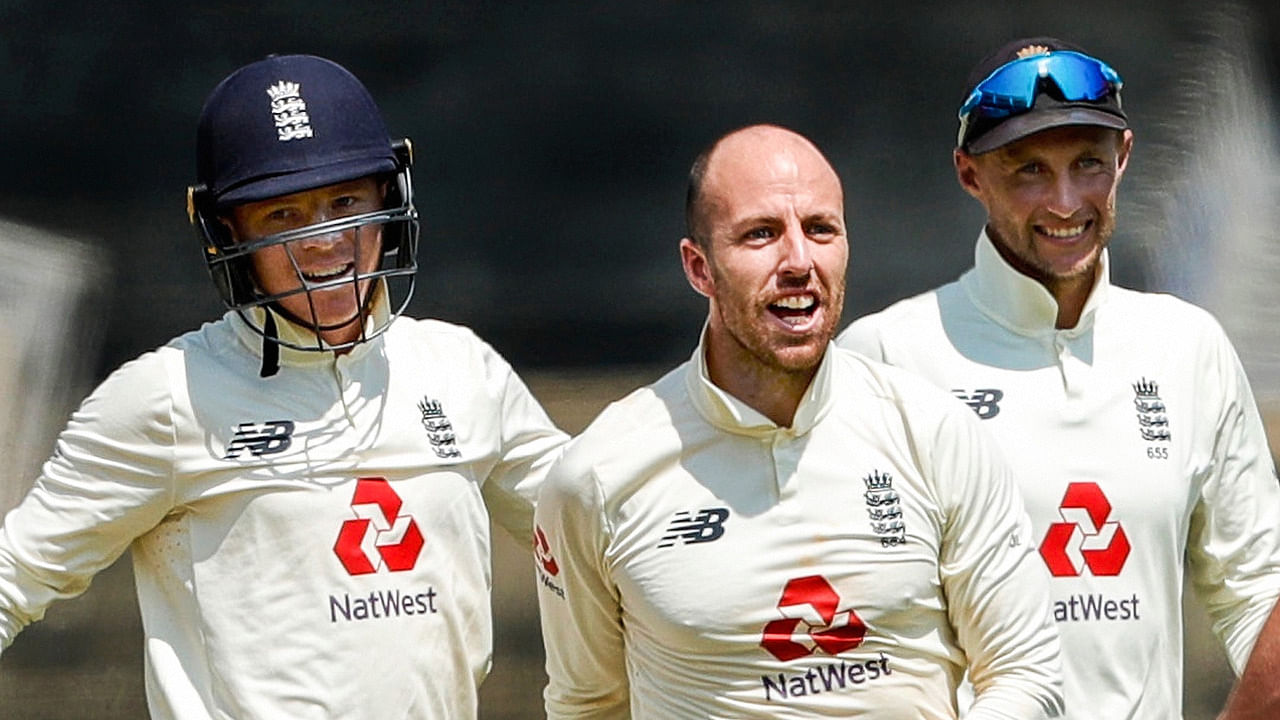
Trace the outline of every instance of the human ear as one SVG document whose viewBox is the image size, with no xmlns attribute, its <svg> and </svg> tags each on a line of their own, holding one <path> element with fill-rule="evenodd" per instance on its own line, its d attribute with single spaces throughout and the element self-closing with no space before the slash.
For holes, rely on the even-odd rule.
<svg viewBox="0 0 1280 720">
<path fill-rule="evenodd" d="M 972 196 L 981 200 L 981 189 L 977 174 L 976 161 L 974 157 L 960 148 L 956 148 L 953 153 L 953 161 L 958 181 L 962 188 Z"/>
<path fill-rule="evenodd" d="M 1127 167 L 1127 163 L 1131 154 L 1134 140 L 1134 135 L 1132 129 L 1125 129 L 1122 133 L 1119 145 L 1119 149 L 1117 157 L 1117 177 L 1121 177 Z"/>
<path fill-rule="evenodd" d="M 679 246 L 682 264 L 687 280 L 696 292 L 709 298 L 713 295 L 714 284 L 705 250 L 697 242 L 686 236 L 680 242 Z"/>
<path fill-rule="evenodd" d="M 234 243 L 239 241 L 239 234 L 237 231 L 235 222 L 233 219 L 223 215 L 219 215 L 216 219 L 222 225 L 231 241 Z"/>
</svg>

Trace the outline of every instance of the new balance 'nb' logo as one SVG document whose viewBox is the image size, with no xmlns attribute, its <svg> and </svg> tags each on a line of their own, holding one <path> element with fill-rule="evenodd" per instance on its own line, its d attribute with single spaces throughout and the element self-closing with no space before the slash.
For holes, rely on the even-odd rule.
<svg viewBox="0 0 1280 720">
<path fill-rule="evenodd" d="M 698 511 L 695 515 L 688 511 L 677 512 L 671 524 L 657 547 L 662 548 L 669 547 L 677 543 L 691 544 L 717 541 L 724 533 L 724 523 L 730 514 L 728 508 L 709 508 Z"/>
<path fill-rule="evenodd" d="M 1000 413 L 999 403 L 1003 398 L 1003 392 L 998 389 L 978 389 L 971 392 L 961 389 L 952 389 L 953 395 L 968 405 L 981 420 L 991 419 Z"/>
<path fill-rule="evenodd" d="M 257 457 L 283 452 L 290 447 L 294 425 L 293 421 L 283 420 L 258 423 L 241 423 L 236 427 L 234 436 L 227 447 L 224 459 L 239 458 L 242 452 L 247 450 L 251 455 Z"/>
</svg>

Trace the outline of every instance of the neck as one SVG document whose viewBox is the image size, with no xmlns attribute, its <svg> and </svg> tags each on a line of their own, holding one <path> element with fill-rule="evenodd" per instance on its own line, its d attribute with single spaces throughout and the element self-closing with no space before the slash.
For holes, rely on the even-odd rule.
<svg viewBox="0 0 1280 720">
<path fill-rule="evenodd" d="M 709 331 L 706 353 L 707 370 L 712 383 L 763 415 L 780 427 L 790 427 L 798 407 L 817 371 L 817 366 L 795 371 L 768 364 L 758 359 L 732 337 L 718 339 Z"/>
<path fill-rule="evenodd" d="M 1067 329 L 1074 328 L 1078 323 L 1094 283 L 1095 278 L 1092 274 L 1086 277 L 1074 278 L 1062 280 L 1042 282 L 1055 299 L 1058 309 L 1055 325 L 1056 329 Z"/>
<path fill-rule="evenodd" d="M 359 339 L 361 331 L 361 324 L 353 324 L 338 330 L 320 331 L 319 336 L 328 346 L 338 346 L 353 342 Z M 336 355 L 343 355 L 348 353 L 355 345 L 349 345 L 345 347 L 339 347 L 333 350 Z"/>
<path fill-rule="evenodd" d="M 1054 299 L 1058 309 L 1055 324 L 1056 329 L 1070 329 L 1077 325 L 1083 312 L 1084 307 L 1093 288 L 1100 268 L 1101 249 L 1084 271 L 1076 275 L 1057 277 L 1048 274 L 1041 269 L 1024 261 L 1009 249 L 993 228 L 989 224 L 986 231 L 993 247 L 1002 258 L 1016 271 L 1034 280 L 1043 286 Z"/>
</svg>

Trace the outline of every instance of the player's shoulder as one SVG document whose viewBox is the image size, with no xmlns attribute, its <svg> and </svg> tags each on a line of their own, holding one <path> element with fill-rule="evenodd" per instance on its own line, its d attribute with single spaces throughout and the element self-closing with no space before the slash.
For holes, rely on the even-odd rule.
<svg viewBox="0 0 1280 720">
<path fill-rule="evenodd" d="M 1210 325 L 1216 325 L 1217 321 L 1208 310 L 1192 302 L 1169 293 L 1142 291 L 1118 285 L 1113 285 L 1109 288 L 1110 302 L 1128 314 L 1137 311 L 1150 321 L 1170 325 L 1174 325 L 1188 321 Z"/>
<path fill-rule="evenodd" d="M 835 390 L 840 397 L 849 401 L 842 405 L 858 416 L 874 410 L 885 416 L 899 417 L 919 427 L 944 422 L 953 417 L 971 415 L 971 411 L 952 395 L 914 372 L 888 364 L 857 351 L 839 347 L 832 349 L 832 361 L 840 364 Z"/>
<path fill-rule="evenodd" d="M 470 327 L 442 320 L 428 318 L 420 319 L 401 316 L 394 321 L 388 330 L 386 341 L 393 357 L 403 358 L 408 357 L 417 358 L 416 362 L 437 366 L 452 367 L 496 364 L 505 367 L 507 362 L 495 348 Z"/>
<path fill-rule="evenodd" d="M 448 347 L 455 347 L 464 345 L 475 346 L 487 346 L 486 342 L 473 330 L 467 326 L 433 318 L 414 318 L 402 315 L 395 320 L 387 332 L 389 338 L 393 340 L 420 343 L 437 344 Z"/>
<path fill-rule="evenodd" d="M 951 397 L 916 373 L 884 362 L 854 350 L 838 346 L 832 349 L 832 361 L 840 364 L 838 383 L 845 386 L 843 391 L 877 396 L 896 397 L 900 395 L 933 397 L 940 396 Z"/>
<path fill-rule="evenodd" d="M 586 458 L 606 456 L 632 448 L 643 439 L 666 432 L 677 424 L 679 415 L 685 414 L 690 404 L 684 388 L 684 375 L 689 371 L 686 363 L 670 371 L 654 382 L 636 389 L 619 399 L 610 403 L 593 419 L 573 443 L 574 454 Z"/>
<path fill-rule="evenodd" d="M 170 380 L 176 379 L 175 373 L 182 374 L 191 363 L 199 363 L 202 358 L 230 354 L 246 354 L 248 349 L 233 328 L 232 312 L 219 318 L 201 323 L 199 327 L 179 334 L 160 346 L 144 352 L 119 367 L 117 372 L 130 375 L 150 376 L 152 380 L 160 381 L 163 374 Z"/>
<path fill-rule="evenodd" d="M 955 301 L 950 296 L 959 294 L 959 284 L 951 283 L 899 300 L 880 310 L 855 318 L 838 336 L 836 341 L 839 346 L 865 353 L 873 357 L 881 357 L 881 349 L 884 344 L 918 337 L 921 333 L 941 326 L 941 309 L 944 304 Z"/>
<path fill-rule="evenodd" d="M 1156 333 L 1164 337 L 1166 342 L 1184 345 L 1189 342 L 1205 342 L 1216 343 L 1227 342 L 1226 334 L 1220 322 L 1210 311 L 1196 304 L 1168 293 L 1149 292 L 1113 285 L 1109 290 L 1109 308 L 1112 312 L 1113 321 L 1131 328 L 1133 332 Z"/>
<path fill-rule="evenodd" d="M 174 338 L 162 346 L 148 350 L 124 362 L 109 373 L 90 393 L 83 401 L 78 414 L 120 427 L 140 427 L 167 418 L 176 398 L 185 391 L 188 353 L 202 346 L 200 335 L 206 328 L 202 327 Z"/>
<path fill-rule="evenodd" d="M 103 382 L 103 385 L 122 386 L 133 388 L 168 385 L 172 381 L 173 372 L 180 371 L 185 364 L 186 348 L 170 343 L 143 353 L 123 363 L 110 373 Z"/>
<path fill-rule="evenodd" d="M 695 414 L 684 387 L 688 362 L 667 373 L 655 382 L 636 389 L 605 407 L 584 430 L 570 441 L 547 482 L 567 490 L 592 477 L 603 484 L 605 493 L 610 495 L 610 487 L 637 475 L 636 468 L 644 466 L 653 459 L 679 452 L 680 436 Z"/>
</svg>

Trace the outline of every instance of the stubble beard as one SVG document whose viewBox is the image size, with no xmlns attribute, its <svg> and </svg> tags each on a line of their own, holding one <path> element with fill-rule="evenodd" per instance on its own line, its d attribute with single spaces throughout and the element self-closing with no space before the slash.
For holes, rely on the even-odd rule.
<svg viewBox="0 0 1280 720">
<path fill-rule="evenodd" d="M 1010 228 L 994 224 L 989 225 L 988 233 L 1003 258 L 1018 271 L 1041 283 L 1052 293 L 1077 284 L 1083 280 L 1092 282 L 1095 278 L 1103 250 L 1108 246 L 1116 225 L 1115 202 L 1111 199 L 1106 210 L 1099 214 L 1095 231 L 1097 241 L 1082 260 L 1066 270 L 1056 269 L 1051 261 L 1042 255 L 1036 242 L 1036 233 L 1032 227 L 1016 228 L 1014 232 L 1009 232 Z M 1017 238 L 1023 252 L 1016 251 L 1006 238 Z"/>
<path fill-rule="evenodd" d="M 771 321 L 770 314 L 761 302 L 753 299 L 727 307 L 721 305 L 718 309 L 722 326 L 737 348 L 737 366 L 762 379 L 770 377 L 787 382 L 810 379 L 822 361 L 826 348 L 834 336 L 840 315 L 832 309 L 841 307 L 844 289 L 841 285 L 833 288 L 825 297 L 821 325 L 812 332 L 802 337 L 792 337 L 771 331 L 768 325 Z M 752 310 L 744 312 L 739 309 L 745 305 Z"/>
</svg>

